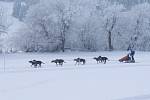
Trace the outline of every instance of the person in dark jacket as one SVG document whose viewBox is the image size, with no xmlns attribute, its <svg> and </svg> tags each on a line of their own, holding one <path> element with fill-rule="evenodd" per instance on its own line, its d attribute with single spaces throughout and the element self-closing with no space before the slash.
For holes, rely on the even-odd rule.
<svg viewBox="0 0 150 100">
<path fill-rule="evenodd" d="M 135 51 L 133 50 L 133 46 L 132 48 L 130 44 L 127 50 L 130 51 L 129 55 L 131 58 L 131 62 L 135 62 L 134 55 L 135 55 Z"/>
</svg>

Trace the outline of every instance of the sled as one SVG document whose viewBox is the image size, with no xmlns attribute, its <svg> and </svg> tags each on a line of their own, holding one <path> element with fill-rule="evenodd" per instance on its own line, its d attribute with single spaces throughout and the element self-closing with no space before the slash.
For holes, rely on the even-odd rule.
<svg viewBox="0 0 150 100">
<path fill-rule="evenodd" d="M 130 60 L 130 57 L 128 55 L 124 57 L 118 60 L 121 62 L 128 61 Z"/>
<path fill-rule="evenodd" d="M 130 63 L 135 63 L 135 61 L 131 60 L 132 59 L 128 56 L 130 55 L 127 55 L 122 58 L 118 60 L 120 61 L 118 62 Z"/>
</svg>

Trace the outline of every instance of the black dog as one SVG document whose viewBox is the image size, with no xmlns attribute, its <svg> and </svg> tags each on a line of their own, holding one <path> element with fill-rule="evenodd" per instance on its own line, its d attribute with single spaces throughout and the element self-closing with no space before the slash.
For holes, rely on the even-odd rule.
<svg viewBox="0 0 150 100">
<path fill-rule="evenodd" d="M 107 60 L 109 61 L 107 57 L 105 57 L 99 56 L 98 58 L 102 61 L 100 62 L 104 62 L 105 65 Z"/>
<path fill-rule="evenodd" d="M 35 65 L 34 66 L 36 69 L 38 65 L 40 68 L 42 64 L 46 64 L 41 61 L 31 60 L 33 61 L 29 61 L 30 64 L 31 62 L 31 66 Z"/>
<path fill-rule="evenodd" d="M 84 65 L 86 62 L 86 60 L 81 58 L 78 58 L 73 60 L 77 63 L 74 65 L 78 65 L 77 64 L 79 65 L 81 63 Z"/>
<path fill-rule="evenodd" d="M 99 58 L 95 57 L 92 59 L 95 59 L 97 62 L 97 64 L 101 62 L 102 62 L 101 58 L 97 57 Z"/>
<path fill-rule="evenodd" d="M 51 63 L 55 63 L 57 65 L 61 65 L 62 67 L 63 63 L 67 63 L 62 59 L 55 59 L 57 60 L 52 60 Z"/>
</svg>

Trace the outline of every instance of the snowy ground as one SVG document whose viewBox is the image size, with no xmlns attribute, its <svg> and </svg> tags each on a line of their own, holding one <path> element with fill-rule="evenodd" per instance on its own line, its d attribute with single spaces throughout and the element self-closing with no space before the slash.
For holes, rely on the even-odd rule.
<svg viewBox="0 0 150 100">
<path fill-rule="evenodd" d="M 150 100 L 150 82 L 149 78 L 150 74 L 150 63 L 149 59 L 150 55 L 150 52 L 137 52 L 135 57 L 137 63 L 134 64 L 120 63 L 117 60 L 128 52 L 85 52 L 69 52 L 67 53 L 57 53 L 29 54 L 31 53 L 25 54 L 6 54 L 6 68 L 4 73 L 3 61 L 4 55 L 0 55 L 0 100 Z M 28 61 L 34 59 L 45 61 L 46 64 L 42 66 L 42 68 L 35 69 L 30 67 Z M 109 57 L 110 61 L 106 64 L 97 64 L 92 58 L 100 55 Z M 87 59 L 87 65 L 75 66 L 73 60 L 73 59 L 77 57 L 81 57 Z M 56 67 L 55 64 L 50 63 L 51 60 L 56 58 L 63 58 L 66 62 L 63 67 Z"/>
</svg>

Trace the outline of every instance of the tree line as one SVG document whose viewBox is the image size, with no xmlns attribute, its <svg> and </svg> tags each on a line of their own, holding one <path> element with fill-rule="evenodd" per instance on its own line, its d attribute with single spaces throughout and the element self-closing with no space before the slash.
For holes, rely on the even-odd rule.
<svg viewBox="0 0 150 100">
<path fill-rule="evenodd" d="M 101 50 L 125 50 L 131 45 L 137 50 L 150 50 L 150 9 L 150 4 L 145 2 L 145 3 L 135 5 L 130 9 L 128 9 L 123 5 L 119 3 L 113 3 L 108 0 L 55 0 L 57 1 L 49 0 L 43 0 L 36 3 L 29 7 L 27 12 L 22 20 L 24 23 L 13 38 L 11 43 L 11 47 L 17 50 L 21 50 L 27 52 L 42 52 L 65 51 L 66 49 L 75 50 L 98 51 Z"/>
</svg>

